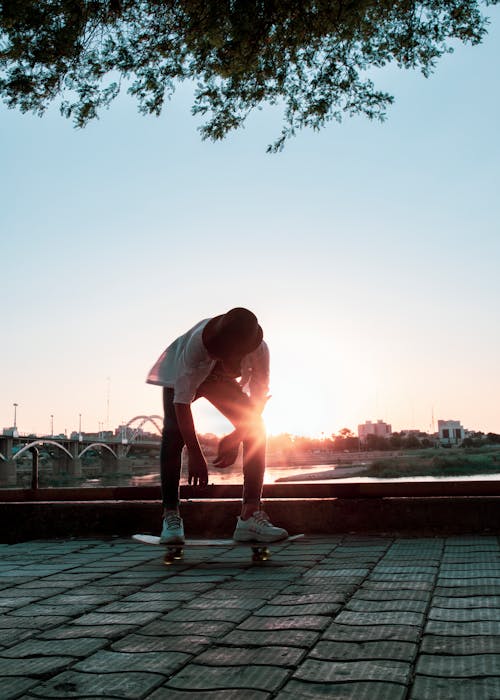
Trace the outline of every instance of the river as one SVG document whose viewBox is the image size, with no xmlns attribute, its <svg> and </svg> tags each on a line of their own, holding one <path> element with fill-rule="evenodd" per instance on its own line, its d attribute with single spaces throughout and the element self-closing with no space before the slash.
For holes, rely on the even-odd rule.
<svg viewBox="0 0 500 700">
<path fill-rule="evenodd" d="M 278 481 L 288 483 L 330 483 L 334 481 L 338 483 L 378 483 L 398 481 L 412 482 L 461 481 L 473 480 L 478 481 L 496 481 L 500 480 L 500 474 L 476 474 L 472 476 L 418 476 L 387 479 L 362 475 L 362 468 L 359 464 L 355 467 L 337 466 L 333 464 L 319 464 L 315 465 L 286 467 L 267 467 L 265 477 L 265 483 L 270 484 Z M 125 486 L 156 485 L 160 483 L 159 471 L 144 470 L 148 473 L 138 474 L 132 476 L 118 475 L 102 478 L 87 479 L 78 485 L 85 487 L 106 486 Z M 233 470 L 228 471 L 214 470 L 209 471 L 209 484 L 225 484 L 242 483 L 242 477 L 241 470 Z M 186 478 L 184 473 L 182 479 L 183 484 Z M 321 478 L 323 473 L 326 478 Z M 333 475 L 337 472 L 337 476 Z"/>
</svg>

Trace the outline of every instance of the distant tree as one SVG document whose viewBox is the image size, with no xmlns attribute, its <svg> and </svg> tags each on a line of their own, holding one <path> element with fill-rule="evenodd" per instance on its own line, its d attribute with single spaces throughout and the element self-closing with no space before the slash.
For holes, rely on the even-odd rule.
<svg viewBox="0 0 500 700">
<path fill-rule="evenodd" d="M 481 9 L 500 0 L 19 0 L 0 0 L 0 95 L 8 106 L 41 114 L 54 99 L 61 98 L 61 113 L 74 119 L 76 126 L 84 126 L 117 96 L 123 83 L 138 102 L 141 113 L 159 114 L 179 82 L 189 78 L 196 86 L 192 112 L 207 118 L 200 130 L 203 138 L 220 139 L 242 125 L 250 112 L 264 104 L 279 105 L 284 111 L 282 132 L 268 150 L 279 151 L 286 140 L 303 127 L 320 128 L 331 120 L 341 121 L 344 115 L 362 115 L 383 120 L 394 98 L 373 85 L 373 70 L 394 62 L 398 67 L 418 69 L 429 77 L 441 56 L 450 51 L 453 40 L 476 45 L 483 39 L 488 21 Z"/>
<path fill-rule="evenodd" d="M 421 447 L 421 444 L 419 439 L 415 434 L 411 433 L 403 439 L 402 447 L 405 449 L 417 449 Z"/>
<path fill-rule="evenodd" d="M 345 439 L 350 437 L 354 437 L 354 435 L 352 431 L 350 429 L 345 427 L 340 430 L 338 434 L 341 438 Z"/>
<path fill-rule="evenodd" d="M 332 448 L 336 451 L 342 452 L 343 451 L 359 451 L 359 440 L 350 429 L 345 427 L 339 431 L 337 435 L 332 435 Z"/>
<path fill-rule="evenodd" d="M 402 437 L 400 433 L 394 432 L 396 433 L 392 433 L 389 439 L 389 443 L 392 449 L 400 449 L 402 445 Z"/>
<path fill-rule="evenodd" d="M 366 436 L 366 443 L 367 449 L 372 450 L 382 451 L 391 449 L 391 444 L 389 440 L 381 436 L 370 434 Z"/>
</svg>

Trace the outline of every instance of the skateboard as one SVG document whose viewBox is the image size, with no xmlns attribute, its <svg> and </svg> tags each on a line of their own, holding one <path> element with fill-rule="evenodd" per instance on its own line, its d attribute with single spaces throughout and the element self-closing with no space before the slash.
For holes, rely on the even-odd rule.
<svg viewBox="0 0 500 700">
<path fill-rule="evenodd" d="M 257 562 L 267 561 L 271 556 L 269 545 L 286 543 L 292 541 L 302 538 L 303 534 L 293 535 L 278 541 L 269 543 L 259 542 L 254 540 L 242 542 L 231 539 L 188 539 L 182 544 L 172 544 L 160 545 L 160 537 L 146 534 L 133 534 L 132 539 L 143 544 L 158 546 L 164 546 L 166 549 L 164 560 L 165 565 L 169 565 L 173 563 L 177 560 L 182 560 L 185 547 L 198 546 L 248 547 L 250 547 L 252 552 L 252 561 Z"/>
</svg>

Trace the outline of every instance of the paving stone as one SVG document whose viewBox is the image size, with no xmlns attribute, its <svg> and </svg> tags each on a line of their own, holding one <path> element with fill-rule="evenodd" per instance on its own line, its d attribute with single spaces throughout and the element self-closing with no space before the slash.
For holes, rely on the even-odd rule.
<svg viewBox="0 0 500 700">
<path fill-rule="evenodd" d="M 422 676 L 417 675 L 412 688 L 409 700 L 497 700 L 500 696 L 500 677 L 493 678 L 471 679 L 456 679 Z"/>
<path fill-rule="evenodd" d="M 416 626 L 400 625 L 389 625 L 355 626 L 333 622 L 323 633 L 323 639 L 335 641 L 390 641 L 388 640 L 414 642 L 418 640 L 420 636 L 420 628 Z"/>
<path fill-rule="evenodd" d="M 419 657 L 416 669 L 416 673 L 421 675 L 434 676 L 453 678 L 468 678 L 490 676 L 500 676 L 500 655 L 496 654 L 481 654 L 454 656 L 445 655 L 441 656 L 424 654 Z"/>
<path fill-rule="evenodd" d="M 46 615 L 53 615 L 58 617 L 62 615 L 68 618 L 80 615 L 88 611 L 89 607 L 88 605 L 69 604 L 67 605 L 46 603 L 43 601 L 39 603 L 26 606 L 15 610 L 11 613 L 13 617 L 30 617 Z"/>
<path fill-rule="evenodd" d="M 496 636 L 500 635 L 500 623 L 496 621 L 462 622 L 446 622 L 429 620 L 425 627 L 425 634 L 433 634 L 447 636 L 474 636 L 489 635 Z"/>
<path fill-rule="evenodd" d="M 244 689 L 224 689 L 196 691 L 191 690 L 185 691 L 174 689 L 170 688 L 160 688 L 149 695 L 147 700 L 169 700 L 173 699 L 184 700 L 266 700 L 272 696 L 268 692 Z"/>
<path fill-rule="evenodd" d="M 122 613 L 106 613 L 94 612 L 82 616 L 72 621 L 74 625 L 80 625 L 88 626 L 99 625 L 112 625 L 117 624 L 142 625 L 152 621 L 160 615 L 160 613 L 151 613 L 140 612 L 134 613 L 130 612 Z"/>
<path fill-rule="evenodd" d="M 161 620 L 165 622 L 175 622 L 180 621 L 184 622 L 207 621 L 222 621 L 238 623 L 248 617 L 248 611 L 235 608 L 216 608 L 211 610 L 204 608 L 198 608 L 186 606 L 177 609 L 163 616 Z"/>
<path fill-rule="evenodd" d="M 281 590 L 285 584 L 283 581 L 274 581 L 269 579 L 264 581 L 260 580 L 255 581 L 235 580 L 225 582 L 220 586 L 220 590 L 238 590 L 248 592 L 248 595 L 265 595 L 272 596 L 277 592 L 272 589 L 277 589 Z"/>
<path fill-rule="evenodd" d="M 369 571 L 368 569 L 356 570 L 338 569 L 314 569 L 307 572 L 304 576 L 304 580 L 319 578 L 338 579 L 345 582 L 352 581 L 360 581 L 368 575 Z"/>
<path fill-rule="evenodd" d="M 375 575 L 382 574 L 400 574 L 398 573 L 407 574 L 428 574 L 433 575 L 437 573 L 437 565 L 433 567 L 431 566 L 401 566 L 403 565 L 395 566 L 390 566 L 382 563 L 376 566 L 372 573 Z"/>
<path fill-rule="evenodd" d="M 390 574 L 379 573 L 373 572 L 370 576 L 370 581 L 381 583 L 389 583 L 406 584 L 422 582 L 431 585 L 435 582 L 436 574 L 417 573 L 411 574 L 398 573 Z"/>
<path fill-rule="evenodd" d="M 81 581 L 68 582 L 68 581 L 63 582 L 59 580 L 48 581 L 44 579 L 43 584 L 43 590 L 47 596 L 65 592 L 77 588 L 79 589 L 83 586 Z M 21 586 L 17 585 L 17 589 L 26 593 L 39 592 L 41 587 L 39 578 L 25 583 Z"/>
<path fill-rule="evenodd" d="M 440 575 L 445 577 L 449 574 L 451 576 L 459 576 L 462 574 L 477 573 L 484 575 L 498 577 L 500 574 L 500 563 L 492 562 L 485 562 L 472 561 L 467 563 L 456 563 L 454 564 L 442 562 L 439 570 Z"/>
<path fill-rule="evenodd" d="M 357 589 L 351 600 L 380 601 L 396 601 L 400 600 L 409 601 L 415 601 L 428 602 L 430 598 L 430 593 L 427 591 L 417 590 L 413 590 L 406 588 L 402 589 L 381 590 L 377 588 L 366 587 L 364 585 Z"/>
<path fill-rule="evenodd" d="M 337 595 L 345 597 L 356 588 L 353 584 L 340 585 L 336 580 L 334 589 L 329 581 L 315 580 L 311 580 L 306 583 L 303 578 L 295 581 L 289 585 L 276 592 L 275 595 L 288 595 L 301 596 L 313 594 L 316 595 Z"/>
<path fill-rule="evenodd" d="M 139 652 L 133 653 L 102 650 L 72 666 L 73 670 L 92 673 L 103 673 L 124 672 L 128 673 L 132 671 L 158 673 L 167 676 L 174 672 L 183 665 L 190 657 L 190 653 L 174 652 L 163 652 L 159 654 L 155 652 Z"/>
<path fill-rule="evenodd" d="M 164 676 L 154 673 L 141 673 L 137 672 L 96 674 L 90 673 L 81 673 L 73 671 L 67 671 L 45 682 L 41 683 L 30 690 L 30 697 L 53 698 L 81 698 L 86 696 L 91 697 L 135 699 L 142 698 L 164 682 Z"/>
<path fill-rule="evenodd" d="M 481 573 L 475 575 L 472 573 L 467 576 L 453 577 L 439 576 L 436 583 L 437 586 L 445 588 L 449 586 L 454 588 L 462 586 L 469 586 L 474 582 L 475 585 L 483 584 L 481 585 L 500 586 L 500 577 L 481 576 Z"/>
<path fill-rule="evenodd" d="M 214 646 L 197 656 L 196 663 L 216 666 L 253 665 L 275 666 L 280 668 L 287 667 L 295 667 L 303 657 L 305 653 L 303 649 L 278 646 L 261 648 L 227 647 Z"/>
<path fill-rule="evenodd" d="M 318 638 L 319 634 L 315 631 L 297 630 L 274 630 L 254 631 L 237 629 L 230 632 L 219 641 L 227 645 L 231 645 L 248 647 L 257 646 L 265 646 L 269 647 L 274 645 L 281 646 L 290 646 L 304 648 L 308 648 L 313 645 Z"/>
<path fill-rule="evenodd" d="M 320 616 L 305 615 L 303 616 L 298 616 L 282 618 L 271 618 L 252 616 L 243 621 L 237 628 L 241 630 L 274 630 L 285 629 L 290 630 L 294 629 L 313 630 L 323 630 L 329 623 L 329 618 Z"/>
<path fill-rule="evenodd" d="M 247 582 L 251 583 L 256 582 L 262 583 L 264 581 L 267 583 L 270 579 L 271 566 L 266 566 L 267 571 L 257 571 L 250 570 L 237 576 L 236 581 L 241 582 Z M 296 578 L 303 571 L 290 571 L 289 569 L 285 570 L 274 567 L 272 570 L 272 579 L 277 587 L 280 587 L 284 585 L 288 582 Z"/>
<path fill-rule="evenodd" d="M 178 636 L 195 635 L 213 637 L 218 637 L 227 633 L 233 629 L 234 625 L 230 623 L 221 621 L 215 621 L 211 622 L 205 621 L 179 622 L 161 620 L 157 620 L 140 629 L 141 634 L 156 636 L 167 635 Z"/>
<path fill-rule="evenodd" d="M 384 681 L 405 684 L 410 680 L 411 664 L 400 661 L 380 659 L 373 659 L 365 661 L 341 661 L 306 659 L 295 672 L 293 678 L 311 682 L 329 683 L 336 682 L 367 681 Z"/>
<path fill-rule="evenodd" d="M 459 597 L 433 596 L 432 603 L 434 608 L 455 609 L 495 608 L 500 609 L 500 596 L 475 596 Z"/>
<path fill-rule="evenodd" d="M 186 571 L 178 575 L 177 580 L 178 582 L 183 583 L 184 581 L 189 582 L 189 578 L 196 576 L 196 583 L 203 582 L 215 584 L 216 583 L 221 583 L 227 579 L 227 576 L 215 576 L 207 574 L 204 575 L 199 573 L 196 568 L 192 571 Z"/>
<path fill-rule="evenodd" d="M 434 589 L 434 595 L 448 598 L 474 596 L 496 596 L 500 595 L 500 585 L 495 585 L 495 586 L 479 584 L 472 581 L 469 585 L 456 587 L 450 586 L 446 587 L 438 586 Z"/>
<path fill-rule="evenodd" d="M 30 639 L 0 652 L 0 657 L 19 659 L 34 656 L 49 656 L 83 657 L 96 651 L 107 644 L 107 640 L 90 638 L 84 638 L 80 639 L 66 639 L 52 640 Z"/>
<path fill-rule="evenodd" d="M 405 612 L 352 612 L 344 609 L 337 617 L 336 620 L 339 624 L 358 625 L 391 625 L 398 624 L 420 626 L 424 625 L 424 615 L 419 613 Z"/>
<path fill-rule="evenodd" d="M 97 625 L 93 626 L 75 625 L 62 626 L 42 633 L 37 635 L 41 639 L 51 640 L 64 639 L 79 639 L 88 637 L 97 638 L 113 639 L 124 635 L 135 629 L 136 625 Z"/>
<path fill-rule="evenodd" d="M 39 630 L 33 629 L 10 629 L 6 630 L 2 630 L 0 637 L 3 646 L 8 647 L 39 634 Z"/>
<path fill-rule="evenodd" d="M 500 555 L 491 553 L 476 553 L 478 554 L 448 555 L 444 555 L 441 560 L 443 566 L 461 564 L 479 564 L 477 565 L 486 564 L 500 564 Z"/>
<path fill-rule="evenodd" d="M 183 595 L 190 595 L 193 593 L 202 593 L 212 588 L 211 584 L 198 581 L 183 581 L 180 584 L 174 570 L 172 574 L 173 578 L 168 578 L 164 581 L 158 582 L 147 587 L 144 591 L 151 592 L 161 592 L 166 594 L 173 593 L 179 593 Z"/>
<path fill-rule="evenodd" d="M 97 611 L 99 614 L 106 613 L 123 613 L 154 612 L 162 614 L 174 609 L 180 604 L 176 601 L 164 601 L 160 600 L 152 601 L 131 601 L 119 600 L 102 607 Z"/>
<path fill-rule="evenodd" d="M 3 700 L 13 700 L 22 697 L 20 696 L 39 682 L 34 679 L 25 677 L 2 677 L 0 680 L 0 697 Z"/>
<path fill-rule="evenodd" d="M 342 606 L 338 603 L 311 603 L 298 606 L 296 605 L 266 605 L 255 611 L 253 615 L 268 617 L 285 617 L 301 615 L 331 615 L 337 612 Z"/>
<path fill-rule="evenodd" d="M 219 589 L 217 598 L 203 596 L 189 601 L 188 606 L 191 609 L 195 608 L 200 609 L 215 610 L 219 608 L 231 608 L 251 611 L 261 606 L 265 601 L 260 597 L 253 597 L 235 596 L 227 595 L 226 591 L 223 595 Z"/>
<path fill-rule="evenodd" d="M 110 648 L 115 651 L 135 653 L 148 652 L 178 651 L 183 652 L 189 651 L 190 654 L 197 654 L 215 641 L 211 638 L 206 636 L 165 636 L 154 637 L 137 634 L 131 634 L 113 643 Z"/>
<path fill-rule="evenodd" d="M 16 589 L 9 588 L 8 590 L 9 596 L 0 596 L 0 612 L 5 612 L 4 608 L 10 607 L 11 608 L 19 608 L 27 605 L 36 601 L 40 599 L 40 596 L 19 596 L 14 593 Z"/>
<path fill-rule="evenodd" d="M 426 635 L 424 635 L 420 649 L 422 653 L 435 654 L 463 655 L 474 654 L 500 654 L 500 636 L 487 636 L 461 637 Z"/>
<path fill-rule="evenodd" d="M 169 680 L 165 687 L 189 690 L 208 690 L 220 688 L 237 688 L 262 690 L 271 692 L 277 690 L 283 683 L 289 675 L 290 671 L 270 666 L 249 666 L 215 667 L 204 666 L 192 663 L 186 666 Z"/>
<path fill-rule="evenodd" d="M 71 657 L 52 656 L 48 657 L 34 657 L 30 658 L 29 662 L 17 663 L 10 658 L 0 658 L 0 677 L 16 676 L 27 677 L 25 676 L 35 677 L 50 673 L 56 673 L 66 668 L 74 663 L 75 659 Z"/>
<path fill-rule="evenodd" d="M 329 698 L 336 700 L 404 700 L 407 691 L 406 687 L 398 684 L 379 682 L 322 683 L 309 683 L 293 679 L 286 684 L 276 697 L 276 700 L 291 700 Z"/>
<path fill-rule="evenodd" d="M 63 616 L 43 615 L 28 617 L 15 617 L 11 614 L 0 616 L 0 630 L 2 630 L 0 637 L 3 636 L 3 630 L 16 629 L 36 629 L 40 630 L 52 626 L 60 625 L 68 622 L 71 618 Z"/>
<path fill-rule="evenodd" d="M 427 609 L 428 601 L 415 601 L 404 599 L 384 601 L 375 599 L 373 600 L 360 600 L 355 596 L 349 600 L 346 606 L 346 610 L 356 612 L 410 612 L 423 613 Z"/>
<path fill-rule="evenodd" d="M 286 594 L 279 594 L 270 600 L 270 604 L 275 605 L 290 605 L 297 606 L 326 603 L 327 604 L 333 604 L 344 603 L 346 599 L 345 593 L 334 590 L 330 590 L 329 592 L 309 593 L 305 593 L 296 595 L 288 593 Z"/>
<path fill-rule="evenodd" d="M 394 641 L 364 641 L 348 642 L 344 641 L 340 642 L 321 640 L 313 647 L 309 653 L 310 658 L 326 660 L 369 660 L 374 659 L 399 660 L 411 662 L 415 657 L 418 649 L 417 644 L 408 642 Z"/>
<path fill-rule="evenodd" d="M 453 609 L 432 607 L 429 612 L 429 619 L 454 622 L 483 621 L 493 621 L 500 622 L 500 608 L 477 608 L 469 609 L 457 608 Z"/>
<path fill-rule="evenodd" d="M 433 588 L 433 582 L 423 581 L 413 579 L 409 580 L 389 581 L 373 580 L 369 579 L 363 582 L 363 590 L 378 590 L 387 592 L 392 591 L 414 590 L 415 591 L 431 591 Z"/>
</svg>

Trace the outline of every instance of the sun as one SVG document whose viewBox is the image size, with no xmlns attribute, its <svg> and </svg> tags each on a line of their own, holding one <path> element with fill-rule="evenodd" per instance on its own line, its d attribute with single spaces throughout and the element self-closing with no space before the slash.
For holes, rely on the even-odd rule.
<svg viewBox="0 0 500 700">
<path fill-rule="evenodd" d="M 265 408 L 263 416 L 268 434 L 274 435 L 285 433 L 296 435 L 315 437 L 320 437 L 333 432 L 331 411 L 324 401 L 313 393 L 310 386 L 305 383 L 294 382 L 293 387 L 287 386 L 280 388 L 276 386 L 276 394 L 272 395 Z"/>
</svg>

